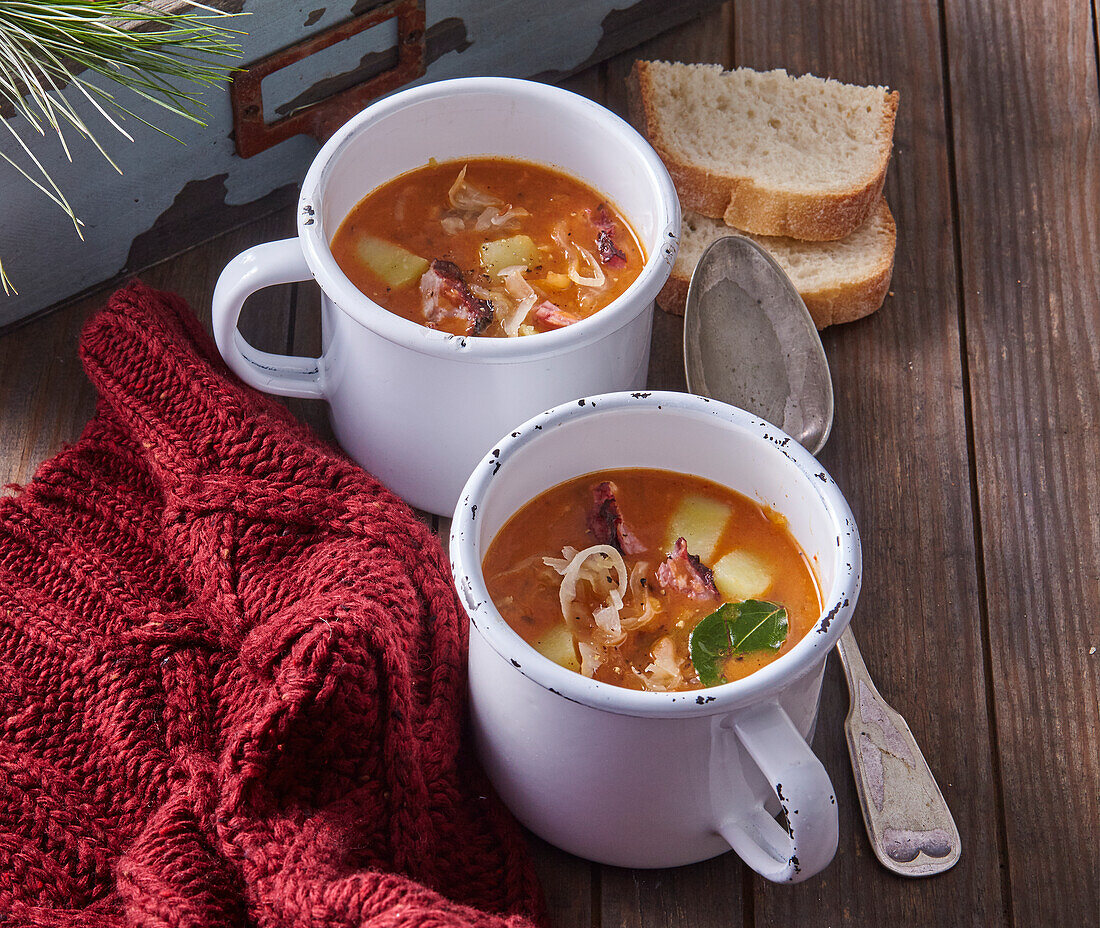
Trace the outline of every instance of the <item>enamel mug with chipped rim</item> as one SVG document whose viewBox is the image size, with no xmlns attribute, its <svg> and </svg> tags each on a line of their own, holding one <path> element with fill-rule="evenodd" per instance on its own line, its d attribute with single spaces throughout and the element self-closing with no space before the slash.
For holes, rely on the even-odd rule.
<svg viewBox="0 0 1100 928">
<path fill-rule="evenodd" d="M 234 258 L 221 274 L 213 298 L 213 327 L 218 348 L 231 369 L 247 383 L 267 393 L 326 400 L 336 439 L 352 457 L 416 507 L 449 515 L 472 468 L 499 436 L 538 411 L 586 394 L 641 387 L 646 378 L 653 304 L 675 261 L 680 225 L 679 201 L 664 165 L 643 138 L 622 119 L 588 99 L 553 86 L 507 78 L 468 78 L 426 84 L 381 99 L 350 120 L 323 146 L 306 175 L 299 202 L 297 238 L 257 245 Z M 518 338 L 465 338 L 429 329 L 383 309 L 360 292 L 338 267 L 328 245 L 350 209 L 377 186 L 434 158 L 443 161 L 482 155 L 508 157 L 544 163 L 579 178 L 610 199 L 630 221 L 648 256 L 639 277 L 620 297 L 588 319 L 559 330 Z M 314 278 L 321 288 L 322 353 L 319 358 L 273 355 L 250 346 L 236 326 L 246 297 L 262 287 Z"/>
<path fill-rule="evenodd" d="M 500 796 L 522 823 L 551 844 L 594 861 L 625 867 L 670 867 L 703 860 L 733 849 L 757 872 L 775 882 L 797 882 L 818 873 L 832 860 L 838 843 L 838 822 L 834 791 L 826 771 L 808 745 L 815 724 L 826 658 L 852 615 L 861 584 L 861 548 L 851 511 L 834 482 L 811 455 L 773 426 L 740 409 L 685 393 L 613 393 L 560 405 L 514 428 L 472 472 L 453 517 L 450 552 L 455 581 L 470 619 L 469 683 L 472 727 L 479 756 Z M 483 554 L 502 525 L 529 500 L 554 485 L 583 474 L 622 467 L 646 467 L 698 475 L 731 488 L 780 512 L 816 571 L 824 608 L 815 626 L 791 650 L 744 679 L 706 689 L 675 693 L 633 691 L 589 679 L 541 656 L 507 625 L 489 598 L 481 568 Z"/>
</svg>

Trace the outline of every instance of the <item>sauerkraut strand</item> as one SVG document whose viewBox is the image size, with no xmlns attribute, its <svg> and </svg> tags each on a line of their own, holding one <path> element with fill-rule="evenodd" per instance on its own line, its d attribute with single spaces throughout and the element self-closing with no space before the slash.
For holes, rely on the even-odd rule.
<svg viewBox="0 0 1100 928">
<path fill-rule="evenodd" d="M 481 213 L 487 206 L 499 207 L 504 205 L 500 199 L 467 183 L 465 179 L 468 165 L 464 165 L 455 182 L 448 192 L 448 202 L 454 209 L 467 213 Z"/>
<path fill-rule="evenodd" d="M 606 658 L 605 652 L 601 649 L 586 641 L 579 641 L 577 646 L 581 659 L 581 673 L 585 676 L 591 678 L 604 662 Z"/>
<path fill-rule="evenodd" d="M 661 610 L 660 604 L 656 597 L 650 594 L 645 584 L 645 579 L 649 564 L 638 561 L 631 570 L 628 586 L 629 599 L 635 610 L 641 603 L 641 609 L 631 614 L 620 614 L 620 621 L 623 631 L 633 631 L 646 627 Z"/>
<path fill-rule="evenodd" d="M 465 222 L 460 216 L 449 214 L 442 217 L 440 221 L 444 233 L 451 235 L 457 234 L 465 230 Z"/>
<path fill-rule="evenodd" d="M 629 579 L 625 563 L 620 553 L 611 545 L 595 545 L 578 552 L 570 548 L 563 549 L 563 554 L 570 558 L 562 573 L 563 577 L 559 590 L 559 601 L 564 620 L 572 628 L 574 623 L 573 605 L 576 600 L 578 583 L 583 579 L 587 581 L 596 593 L 605 595 L 616 611 L 621 610 Z M 608 590 L 609 569 L 614 571 L 617 578 L 617 585 Z M 544 562 L 558 570 L 559 559 L 545 558 Z M 573 552 L 572 557 L 566 552 Z"/>
<path fill-rule="evenodd" d="M 502 270 L 499 275 L 504 283 L 506 290 L 511 297 L 518 301 L 502 318 L 501 322 L 506 333 L 510 336 L 515 336 L 538 300 L 538 295 L 524 277 L 526 269 L 524 265 L 514 265 Z"/>
<path fill-rule="evenodd" d="M 497 206 L 488 206 L 478 217 L 475 224 L 475 230 L 480 232 L 491 231 L 511 231 L 519 227 L 518 219 L 531 215 L 526 209 L 509 206 L 502 212 Z"/>
<path fill-rule="evenodd" d="M 580 272 L 579 264 L 574 260 L 570 265 L 568 275 L 572 281 L 580 286 L 596 288 L 603 288 L 606 284 L 606 275 L 594 255 L 587 249 L 573 242 L 574 247 L 578 251 L 590 268 L 592 273 L 590 277 L 583 276 Z"/>
<path fill-rule="evenodd" d="M 670 637 L 664 636 L 655 642 L 651 651 L 652 662 L 646 667 L 644 673 L 640 675 L 647 690 L 660 691 L 669 691 L 677 688 L 683 683 L 682 660 L 676 655 L 674 643 Z"/>
</svg>

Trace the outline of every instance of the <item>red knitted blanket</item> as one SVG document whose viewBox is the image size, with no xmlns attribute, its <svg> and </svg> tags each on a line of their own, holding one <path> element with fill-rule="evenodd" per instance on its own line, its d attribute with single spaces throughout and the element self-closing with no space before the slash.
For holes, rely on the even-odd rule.
<svg viewBox="0 0 1100 928">
<path fill-rule="evenodd" d="M 464 716 L 466 628 L 440 544 L 397 497 L 297 424 L 283 408 L 232 380 L 181 300 L 135 283 L 116 294 L 84 330 L 81 351 L 86 371 L 101 395 L 97 413 L 77 444 L 47 463 L 20 495 L 0 500 L 0 918 L 3 924 L 189 926 L 524 926 L 541 917 L 539 892 L 517 829 L 490 793 L 459 742 Z"/>
</svg>

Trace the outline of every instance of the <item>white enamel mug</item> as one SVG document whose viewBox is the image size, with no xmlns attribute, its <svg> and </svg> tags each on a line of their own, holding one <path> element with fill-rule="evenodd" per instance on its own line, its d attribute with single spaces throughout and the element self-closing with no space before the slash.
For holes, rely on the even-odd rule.
<svg viewBox="0 0 1100 928">
<path fill-rule="evenodd" d="M 469 78 L 433 83 L 403 91 L 375 103 L 348 122 L 323 146 L 306 175 L 299 203 L 297 238 L 257 245 L 237 256 L 222 272 L 213 297 L 213 329 L 219 350 L 232 370 L 250 385 L 269 393 L 327 400 L 335 435 L 346 452 L 415 506 L 449 516 L 469 472 L 498 436 L 540 410 L 586 394 L 641 387 L 646 377 L 653 302 L 674 264 L 680 226 L 679 203 L 669 175 L 657 155 L 633 128 L 597 103 L 554 86 L 506 78 Z M 639 278 L 619 298 L 588 319 L 556 331 L 512 339 L 458 337 L 424 327 L 381 308 L 357 289 L 335 263 L 328 243 L 349 211 L 375 187 L 432 159 L 448 160 L 483 155 L 510 157 L 543 163 L 579 178 L 610 199 L 630 221 L 648 256 Z M 247 343 L 236 326 L 245 298 L 262 287 L 312 278 L 321 287 L 322 355 L 317 359 L 263 353 Z"/>
<path fill-rule="evenodd" d="M 816 719 L 826 657 L 851 618 L 860 587 L 861 549 L 851 510 L 831 478 L 805 449 L 771 425 L 739 409 L 688 394 L 653 392 L 600 395 L 552 408 L 511 431 L 470 475 L 453 519 L 450 549 L 454 578 L 471 622 L 469 679 L 472 728 L 480 758 L 499 795 L 522 823 L 550 843 L 590 860 L 626 867 L 669 867 L 707 859 L 733 848 L 754 870 L 772 881 L 798 882 L 819 872 L 832 860 L 838 840 L 836 804 L 830 778 L 808 745 Z M 586 678 L 541 656 L 507 625 L 491 602 L 481 570 L 483 554 L 502 525 L 531 498 L 564 481 L 596 470 L 640 466 L 698 475 L 731 488 L 782 513 L 817 574 L 825 607 L 816 625 L 791 650 L 744 679 L 708 689 L 676 693 L 634 691 Z M 786 812 L 787 828 L 775 821 L 779 810 Z"/>
</svg>

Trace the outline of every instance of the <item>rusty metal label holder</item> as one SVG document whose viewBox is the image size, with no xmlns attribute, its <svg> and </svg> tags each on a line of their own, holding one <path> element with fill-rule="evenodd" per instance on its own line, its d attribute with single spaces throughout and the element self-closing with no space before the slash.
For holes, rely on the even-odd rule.
<svg viewBox="0 0 1100 928">
<path fill-rule="evenodd" d="M 306 134 L 323 143 L 345 122 L 372 100 L 424 74 L 425 68 L 425 15 L 423 0 L 394 0 L 281 50 L 235 74 L 230 89 L 237 153 L 243 158 L 249 158 L 295 135 Z M 396 19 L 398 60 L 395 66 L 363 82 L 310 105 L 270 124 L 265 121 L 261 86 L 263 78 L 390 19 Z"/>
</svg>

